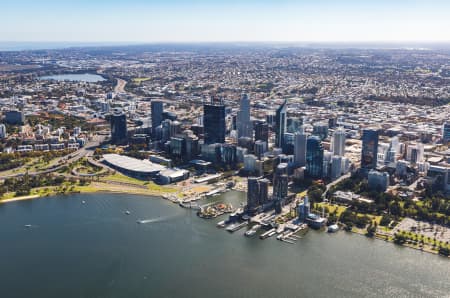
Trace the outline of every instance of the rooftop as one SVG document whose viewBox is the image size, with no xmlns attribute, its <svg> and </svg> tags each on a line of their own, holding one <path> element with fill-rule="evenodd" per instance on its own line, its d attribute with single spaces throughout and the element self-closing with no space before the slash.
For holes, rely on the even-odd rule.
<svg viewBox="0 0 450 298">
<path fill-rule="evenodd" d="M 117 167 L 130 171 L 144 173 L 153 173 L 161 171 L 167 169 L 164 166 L 150 162 L 149 160 L 141 160 L 133 158 L 126 156 L 115 154 L 105 154 L 103 156 L 106 162 Z"/>
</svg>

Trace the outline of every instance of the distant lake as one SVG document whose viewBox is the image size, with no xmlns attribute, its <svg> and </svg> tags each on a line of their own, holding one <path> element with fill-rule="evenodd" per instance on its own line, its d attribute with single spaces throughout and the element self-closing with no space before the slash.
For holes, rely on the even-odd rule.
<svg viewBox="0 0 450 298">
<path fill-rule="evenodd" d="M 57 75 L 43 76 L 38 79 L 43 80 L 48 80 L 65 81 L 69 81 L 90 82 L 96 82 L 105 81 L 106 79 L 99 75 L 95 74 L 84 73 L 86 74 L 65 74 Z"/>
</svg>

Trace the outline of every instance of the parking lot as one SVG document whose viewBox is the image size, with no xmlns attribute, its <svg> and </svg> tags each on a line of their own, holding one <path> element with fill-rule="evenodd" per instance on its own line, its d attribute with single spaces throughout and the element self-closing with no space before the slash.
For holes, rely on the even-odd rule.
<svg viewBox="0 0 450 298">
<path fill-rule="evenodd" d="M 424 236 L 432 239 L 436 237 L 436 240 L 446 242 L 450 242 L 450 229 L 446 227 L 439 225 L 435 225 L 425 222 L 419 221 L 409 218 L 405 218 L 394 228 L 393 232 L 395 233 L 401 230 L 402 231 L 412 232 L 418 234 L 424 235 Z"/>
</svg>

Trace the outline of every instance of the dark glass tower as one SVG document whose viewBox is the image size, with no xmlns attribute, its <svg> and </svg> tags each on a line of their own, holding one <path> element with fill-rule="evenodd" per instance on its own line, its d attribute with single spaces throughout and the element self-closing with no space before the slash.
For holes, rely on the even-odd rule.
<svg viewBox="0 0 450 298">
<path fill-rule="evenodd" d="M 274 172 L 273 187 L 273 195 L 276 200 L 282 200 L 286 198 L 288 193 L 288 167 L 287 163 L 280 163 L 277 167 L 275 173 Z"/>
<path fill-rule="evenodd" d="M 122 144 L 126 143 L 127 139 L 127 127 L 126 116 L 121 109 L 117 109 L 112 112 L 110 123 L 111 125 L 111 142 L 114 144 Z"/>
<path fill-rule="evenodd" d="M 362 140 L 361 163 L 361 168 L 366 169 L 375 169 L 377 165 L 377 161 L 378 145 L 379 134 L 378 130 L 372 129 L 363 129 Z"/>
<path fill-rule="evenodd" d="M 307 138 L 306 159 L 306 169 L 309 176 L 313 178 L 321 178 L 323 171 L 323 162 L 324 150 L 320 138 L 316 136 L 311 136 Z"/>
<path fill-rule="evenodd" d="M 151 104 L 151 116 L 152 132 L 154 133 L 156 128 L 160 125 L 163 120 L 163 102 L 159 101 L 152 101 Z"/>
<path fill-rule="evenodd" d="M 285 100 L 281 106 L 276 110 L 275 121 L 275 132 L 276 136 L 275 141 L 275 146 L 279 148 L 283 148 L 284 142 L 284 135 L 286 131 L 287 121 L 287 100 Z"/>
<path fill-rule="evenodd" d="M 269 133 L 269 127 L 267 123 L 265 122 L 260 121 L 255 124 L 255 139 L 256 141 L 260 140 L 265 142 L 268 143 Z"/>
<path fill-rule="evenodd" d="M 259 191 L 260 193 L 259 187 L 259 183 L 258 178 L 254 177 L 249 177 L 248 180 L 247 201 L 247 210 L 252 214 L 259 205 Z"/>
<path fill-rule="evenodd" d="M 210 104 L 205 104 L 204 107 L 203 126 L 204 124 L 204 140 L 205 144 L 221 143 L 225 143 L 225 134 L 226 130 L 225 115 L 226 115 L 225 110 L 225 106 L 222 104 L 218 104 L 212 103 Z"/>
</svg>

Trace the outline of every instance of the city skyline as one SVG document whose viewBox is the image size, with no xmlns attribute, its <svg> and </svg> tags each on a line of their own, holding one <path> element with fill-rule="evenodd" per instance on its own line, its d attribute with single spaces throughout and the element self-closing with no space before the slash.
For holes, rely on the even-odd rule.
<svg viewBox="0 0 450 298">
<path fill-rule="evenodd" d="M 449 35 L 443 28 L 450 28 L 450 21 L 445 13 L 450 9 L 450 4 L 443 0 L 421 1 L 363 1 L 346 0 L 342 1 L 295 1 L 289 0 L 275 1 L 183 1 L 179 0 L 163 1 L 150 1 L 134 0 L 124 3 L 117 1 L 78 1 L 74 3 L 62 3 L 51 0 L 35 2 L 27 0 L 22 0 L 3 4 L 4 15 L 0 21 L 0 41 L 17 42 L 111 42 L 137 43 L 160 42 L 235 42 L 239 41 L 308 42 L 446 42 L 450 41 Z"/>
</svg>

